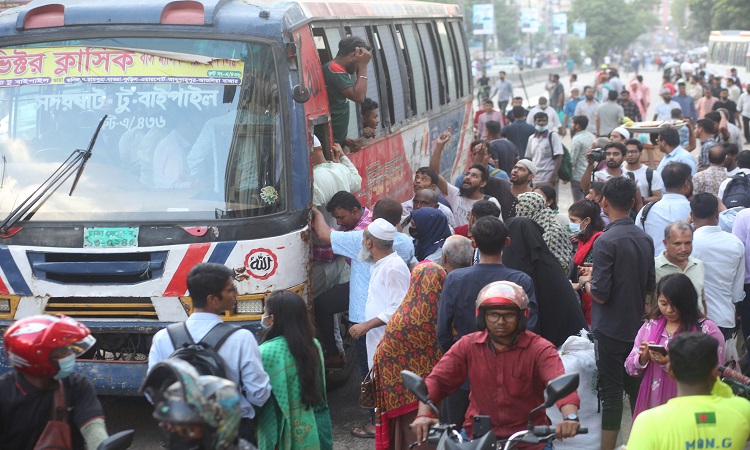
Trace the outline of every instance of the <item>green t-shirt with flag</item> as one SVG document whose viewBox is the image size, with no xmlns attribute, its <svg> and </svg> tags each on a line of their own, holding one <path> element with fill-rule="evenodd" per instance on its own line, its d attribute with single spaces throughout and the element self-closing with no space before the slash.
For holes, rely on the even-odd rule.
<svg viewBox="0 0 750 450">
<path fill-rule="evenodd" d="M 334 142 L 342 145 L 347 136 L 349 125 L 350 108 L 348 99 L 341 92 L 346 89 L 354 86 L 354 82 L 343 66 L 331 60 L 323 66 L 323 72 L 326 85 L 331 115 L 332 129 Z"/>
<path fill-rule="evenodd" d="M 723 397 L 715 395 L 678 397 L 670 400 L 664 405 L 642 412 L 634 422 L 627 445 L 627 450 L 681 450 L 704 449 L 743 449 L 750 434 L 750 401 L 739 397 Z"/>
</svg>

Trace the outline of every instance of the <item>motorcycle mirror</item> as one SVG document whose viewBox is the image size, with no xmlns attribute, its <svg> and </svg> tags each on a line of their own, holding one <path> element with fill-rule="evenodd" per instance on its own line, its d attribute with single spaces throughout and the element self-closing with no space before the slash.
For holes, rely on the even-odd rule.
<svg viewBox="0 0 750 450">
<path fill-rule="evenodd" d="M 119 432 L 110 436 L 100 443 L 96 450 L 123 450 L 129 448 L 132 442 L 134 435 L 134 429 Z"/>
<path fill-rule="evenodd" d="M 559 400 L 565 397 L 575 391 L 579 384 L 579 373 L 572 373 L 563 375 L 554 379 L 549 382 L 545 390 L 544 395 L 545 400 L 544 407 L 548 408 L 554 405 Z"/>
<path fill-rule="evenodd" d="M 415 373 L 407 370 L 401 371 L 401 376 L 405 386 L 411 392 L 423 403 L 429 404 L 430 402 L 426 385 L 423 379 Z"/>
</svg>

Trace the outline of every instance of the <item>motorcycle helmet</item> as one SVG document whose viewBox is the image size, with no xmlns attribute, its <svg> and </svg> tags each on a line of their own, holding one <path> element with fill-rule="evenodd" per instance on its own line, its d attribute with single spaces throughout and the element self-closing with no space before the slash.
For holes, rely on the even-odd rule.
<svg viewBox="0 0 750 450">
<path fill-rule="evenodd" d="M 490 308 L 518 308 L 519 312 L 518 332 L 525 331 L 527 322 L 529 315 L 529 300 L 524 290 L 518 285 L 512 282 L 506 281 L 496 281 L 485 286 L 478 295 L 476 302 L 476 317 L 478 330 L 482 331 L 486 329 L 486 323 L 483 311 Z"/>
<path fill-rule="evenodd" d="M 4 343 L 7 358 L 12 368 L 27 375 L 38 377 L 49 377 L 54 376 L 59 372 L 60 368 L 56 360 L 50 358 L 52 352 L 60 348 L 66 348 L 78 357 L 90 349 L 96 341 L 86 326 L 69 317 L 61 315 L 37 315 L 18 320 L 7 329 L 4 335 Z"/>
<path fill-rule="evenodd" d="M 156 404 L 153 415 L 168 433 L 168 448 L 196 448 L 208 450 L 225 450 L 234 448 L 238 440 L 240 417 L 240 397 L 236 384 L 226 379 L 214 376 L 201 376 L 193 366 L 186 361 L 175 358 L 169 358 L 156 365 L 147 376 L 140 390 Z"/>
</svg>

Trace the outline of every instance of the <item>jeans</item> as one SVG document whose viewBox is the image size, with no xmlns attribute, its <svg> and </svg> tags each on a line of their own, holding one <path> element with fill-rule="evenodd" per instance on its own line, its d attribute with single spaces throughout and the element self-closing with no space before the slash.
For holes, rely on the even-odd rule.
<svg viewBox="0 0 750 450">
<path fill-rule="evenodd" d="M 335 314 L 342 312 L 347 311 L 349 306 L 349 282 L 334 286 L 314 299 L 314 310 L 315 322 L 318 332 L 318 337 L 322 345 L 325 357 L 333 356 L 339 353 L 334 333 L 335 323 Z"/>
<path fill-rule="evenodd" d="M 570 183 L 571 191 L 574 203 L 575 202 L 581 200 L 585 197 L 585 193 L 582 192 L 580 186 L 581 185 L 580 180 L 571 180 Z"/>
<path fill-rule="evenodd" d="M 599 395 L 602 405 L 602 430 L 619 430 L 621 425 L 623 406 L 623 391 L 629 396 L 632 415 L 634 410 L 640 385 L 641 379 L 632 377 L 625 372 L 624 363 L 633 346 L 633 341 L 627 342 L 602 335 L 599 331 L 595 331 L 595 347 L 598 376 L 598 387 Z"/>
<path fill-rule="evenodd" d="M 507 100 L 503 101 L 498 101 L 498 110 L 504 115 L 505 115 L 507 104 L 508 106 L 509 101 Z"/>
</svg>

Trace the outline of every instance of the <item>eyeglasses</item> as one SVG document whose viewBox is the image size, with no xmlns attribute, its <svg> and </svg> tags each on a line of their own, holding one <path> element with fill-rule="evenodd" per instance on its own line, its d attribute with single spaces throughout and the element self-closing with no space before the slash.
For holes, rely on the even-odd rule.
<svg viewBox="0 0 750 450">
<path fill-rule="evenodd" d="M 497 323 L 502 317 L 505 322 L 511 322 L 516 320 L 518 316 L 518 312 L 512 312 L 502 313 L 492 311 L 494 312 L 487 312 L 485 315 L 486 320 L 491 323 Z"/>
</svg>

